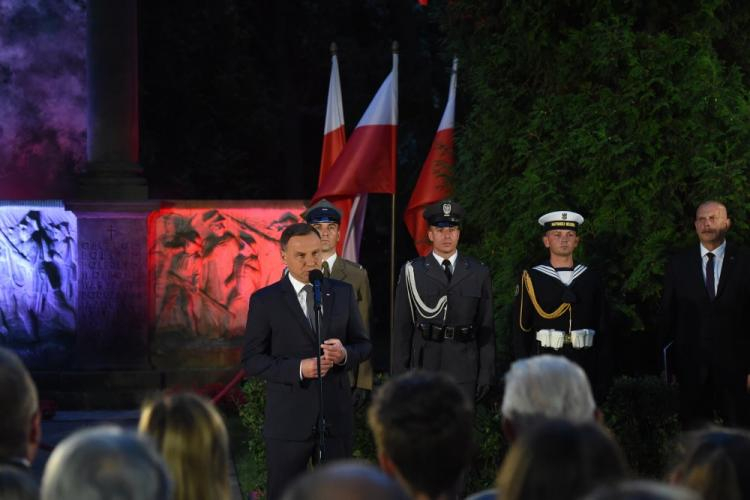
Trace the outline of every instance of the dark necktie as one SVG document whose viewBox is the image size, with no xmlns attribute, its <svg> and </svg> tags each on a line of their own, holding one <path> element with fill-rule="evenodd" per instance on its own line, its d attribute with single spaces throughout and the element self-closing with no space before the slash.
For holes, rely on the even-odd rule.
<svg viewBox="0 0 750 500">
<path fill-rule="evenodd" d="M 313 326 L 314 318 L 314 298 L 313 289 L 312 285 L 308 284 L 303 287 L 303 289 L 306 293 L 306 315 L 312 327 Z"/>
<path fill-rule="evenodd" d="M 330 269 L 329 265 L 327 261 L 323 261 L 322 265 L 323 275 L 326 278 L 330 278 Z"/>
<path fill-rule="evenodd" d="M 706 253 L 707 259 L 706 267 L 705 271 L 706 277 L 705 283 L 710 300 L 713 300 L 715 297 L 715 286 L 714 263 L 714 254 L 710 252 Z"/>
<path fill-rule="evenodd" d="M 447 280 L 450 282 L 452 277 L 451 264 L 450 260 L 446 259 L 444 259 L 442 263 Z"/>
</svg>

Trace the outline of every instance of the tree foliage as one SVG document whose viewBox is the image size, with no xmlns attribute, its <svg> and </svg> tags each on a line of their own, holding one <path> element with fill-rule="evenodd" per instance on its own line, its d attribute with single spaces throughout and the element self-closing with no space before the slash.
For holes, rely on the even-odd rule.
<svg viewBox="0 0 750 500">
<path fill-rule="evenodd" d="M 732 239 L 748 241 L 748 165 L 750 161 L 750 114 L 746 69 L 750 60 L 738 47 L 738 40 L 747 40 L 749 9 L 744 4 L 718 1 L 669 2 L 609 1 L 531 1 L 455 0 L 447 3 L 442 24 L 462 62 L 459 84 L 470 108 L 458 131 L 455 191 L 471 215 L 470 232 L 481 234 L 472 247 L 493 269 L 499 325 L 506 336 L 510 306 L 520 270 L 545 256 L 536 219 L 547 211 L 565 209 L 580 211 L 586 218 L 577 258 L 593 265 L 604 275 L 611 302 L 630 332 L 653 332 L 666 256 L 673 249 L 696 240 L 691 224 L 696 205 L 707 198 L 725 201 L 733 220 Z"/>
</svg>

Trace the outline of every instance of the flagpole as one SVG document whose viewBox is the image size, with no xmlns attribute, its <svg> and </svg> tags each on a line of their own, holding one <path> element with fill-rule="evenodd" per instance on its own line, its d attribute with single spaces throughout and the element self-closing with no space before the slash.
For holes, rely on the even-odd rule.
<svg viewBox="0 0 750 500">
<path fill-rule="evenodd" d="M 394 312 L 395 292 L 395 236 L 396 214 L 396 190 L 394 185 L 394 191 L 391 197 L 391 233 L 390 264 L 390 291 L 389 296 L 390 312 L 389 316 L 390 324 L 390 355 L 389 364 L 392 363 L 393 345 Z M 394 86 L 397 85 L 397 68 L 399 45 L 395 40 L 392 45 L 394 80 Z M 396 166 L 397 156 L 397 147 L 396 136 L 393 140 L 394 146 L 392 152 L 392 165 Z M 395 126 L 392 134 L 397 135 Z M 398 105 L 396 100 L 396 106 Z"/>
</svg>

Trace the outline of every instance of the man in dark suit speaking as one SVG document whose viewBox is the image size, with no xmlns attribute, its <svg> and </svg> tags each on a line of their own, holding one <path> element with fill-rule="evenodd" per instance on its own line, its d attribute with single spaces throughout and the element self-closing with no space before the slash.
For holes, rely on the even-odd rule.
<svg viewBox="0 0 750 500">
<path fill-rule="evenodd" d="M 352 287 L 344 282 L 324 279 L 321 286 L 322 317 L 320 323 L 322 344 L 318 346 L 317 335 L 313 329 L 313 289 L 309 281 L 309 271 L 321 269 L 320 238 L 313 226 L 303 223 L 289 226 L 282 234 L 280 242 L 282 257 L 289 271 L 281 280 L 254 293 L 250 301 L 242 363 L 248 375 L 266 380 L 266 399 L 264 433 L 268 471 L 268 499 L 281 497 L 285 486 L 306 469 L 309 460 L 317 457 L 317 423 L 320 410 L 318 376 L 316 355 L 320 348 L 322 354 L 320 368 L 323 386 L 323 410 L 326 423 L 325 460 L 350 457 L 352 448 L 353 416 L 347 369 L 369 357 L 371 345 L 358 311 Z"/>
<path fill-rule="evenodd" d="M 725 425 L 748 425 L 748 390 L 750 386 L 750 331 L 747 318 L 750 313 L 750 254 L 724 238 L 731 224 L 725 205 L 716 201 L 708 201 L 701 204 L 696 211 L 695 228 L 701 243 L 672 258 L 666 272 L 662 306 L 664 323 L 663 332 L 666 342 L 673 341 L 670 370 L 676 375 L 680 394 L 680 410 L 683 422 L 689 426 L 700 425 L 719 416 Z"/>
</svg>

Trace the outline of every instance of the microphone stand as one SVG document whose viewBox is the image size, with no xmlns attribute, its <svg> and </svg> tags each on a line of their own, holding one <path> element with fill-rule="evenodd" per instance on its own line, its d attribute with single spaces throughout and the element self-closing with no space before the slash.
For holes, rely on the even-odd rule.
<svg viewBox="0 0 750 500">
<path fill-rule="evenodd" d="M 322 343 L 320 323 L 322 305 L 320 295 L 320 285 L 313 284 L 315 293 L 314 310 L 314 318 L 313 325 L 317 338 L 318 346 L 316 359 L 317 367 L 317 371 L 319 407 L 319 411 L 317 424 L 318 436 L 318 458 L 317 465 L 325 463 L 325 441 L 326 425 L 324 409 L 323 388 L 323 378 L 321 372 L 321 347 Z"/>
</svg>

